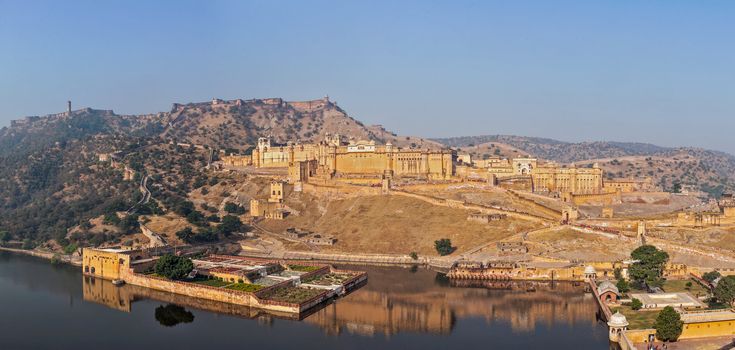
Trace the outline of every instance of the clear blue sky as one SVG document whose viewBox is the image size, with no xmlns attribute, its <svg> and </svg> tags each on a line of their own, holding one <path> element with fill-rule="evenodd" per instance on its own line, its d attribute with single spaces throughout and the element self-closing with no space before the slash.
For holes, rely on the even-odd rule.
<svg viewBox="0 0 735 350">
<path fill-rule="evenodd" d="M 668 146 L 689 145 L 735 152 L 735 1 L 726 1 L 420 1 L 82 1 L 0 1 L 0 127 L 15 118 L 63 111 L 68 98 L 77 107 L 112 109 L 119 113 L 144 113 L 169 110 L 172 102 L 206 101 L 214 97 L 225 98 L 283 97 L 290 100 L 313 99 L 328 94 L 355 118 L 405 134 L 436 137 L 503 133 L 556 138 L 569 141 L 594 140 L 644 141 Z"/>
</svg>

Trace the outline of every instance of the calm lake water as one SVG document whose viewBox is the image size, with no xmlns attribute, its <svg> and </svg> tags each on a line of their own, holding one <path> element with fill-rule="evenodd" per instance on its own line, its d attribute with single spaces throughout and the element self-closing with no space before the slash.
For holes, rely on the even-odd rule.
<svg viewBox="0 0 735 350">
<path fill-rule="evenodd" d="M 610 349 L 606 326 L 597 319 L 598 309 L 590 294 L 585 294 L 582 287 L 568 284 L 509 283 L 453 286 L 443 275 L 423 269 L 349 267 L 369 271 L 369 283 L 360 289 L 300 320 L 283 319 L 257 310 L 216 303 L 208 303 L 131 286 L 114 287 L 108 281 L 85 279 L 78 268 L 67 266 L 53 266 L 46 260 L 0 252 L 0 349 L 155 349 L 288 349 L 479 349 Z"/>
</svg>

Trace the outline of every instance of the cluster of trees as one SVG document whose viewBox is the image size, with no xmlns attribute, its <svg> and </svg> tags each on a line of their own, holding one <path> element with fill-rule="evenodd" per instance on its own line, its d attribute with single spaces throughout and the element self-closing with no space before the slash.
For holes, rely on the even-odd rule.
<svg viewBox="0 0 735 350">
<path fill-rule="evenodd" d="M 154 272 L 158 275 L 173 280 L 179 280 L 185 278 L 194 268 L 193 262 L 189 258 L 168 254 L 159 258 L 154 267 Z"/>
<path fill-rule="evenodd" d="M 217 241 L 221 235 L 227 237 L 233 233 L 248 228 L 237 216 L 227 215 L 221 219 L 221 223 L 214 227 L 206 226 L 208 227 L 201 228 L 195 233 L 191 227 L 187 227 L 181 230 L 176 233 L 177 237 L 190 244 L 199 243 L 203 243 Z"/>
<path fill-rule="evenodd" d="M 633 284 L 639 288 L 663 286 L 663 270 L 669 258 L 667 253 L 651 245 L 644 245 L 634 250 L 631 255 L 635 262 L 629 267 L 629 274 Z M 654 326 L 657 338 L 663 341 L 677 341 L 683 330 L 683 323 L 679 314 L 674 308 L 667 306 L 658 314 Z M 718 281 L 712 293 L 713 299 L 721 303 L 723 307 L 731 307 L 735 301 L 735 276 L 722 277 L 716 270 L 703 274 L 702 278 L 710 283 Z M 624 293 L 630 290 L 630 285 L 622 276 L 622 272 L 617 269 L 613 272 L 618 280 L 617 285 L 619 292 Z M 631 309 L 638 310 L 642 308 L 642 302 L 634 297 L 630 304 Z M 685 287 L 690 290 L 692 283 L 688 282 Z"/>
</svg>

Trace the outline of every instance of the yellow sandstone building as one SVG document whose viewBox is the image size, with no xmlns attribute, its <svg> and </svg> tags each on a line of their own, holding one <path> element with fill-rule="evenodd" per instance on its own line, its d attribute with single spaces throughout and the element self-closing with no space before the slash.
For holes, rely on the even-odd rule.
<svg viewBox="0 0 735 350">
<path fill-rule="evenodd" d="M 332 176 L 347 176 L 362 175 L 411 177 L 435 180 L 450 180 L 455 174 L 456 153 L 451 150 L 427 150 L 398 148 L 390 143 L 383 145 L 378 145 L 373 141 L 354 141 L 347 144 L 343 144 L 339 135 L 327 135 L 324 141 L 313 144 L 289 144 L 285 146 L 272 146 L 269 138 L 260 138 L 256 149 L 254 149 L 251 156 L 229 156 L 223 157 L 223 162 L 228 165 L 233 166 L 251 165 L 257 167 L 311 167 L 311 172 L 320 167 L 325 174 Z M 298 164 L 306 162 L 312 165 Z"/>
</svg>

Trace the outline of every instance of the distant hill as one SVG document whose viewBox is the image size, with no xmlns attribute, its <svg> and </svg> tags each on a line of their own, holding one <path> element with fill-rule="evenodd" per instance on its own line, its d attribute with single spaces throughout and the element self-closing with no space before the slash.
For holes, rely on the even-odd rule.
<svg viewBox="0 0 735 350">
<path fill-rule="evenodd" d="M 573 143 L 544 138 L 503 135 L 487 135 L 432 139 L 449 147 L 458 148 L 479 158 L 494 156 L 510 157 L 530 155 L 541 159 L 564 163 L 576 163 L 580 165 L 599 163 L 609 176 L 620 177 L 638 177 L 651 176 L 659 186 L 669 190 L 673 189 L 675 183 L 691 186 L 717 196 L 724 191 L 731 191 L 735 189 L 735 156 L 723 152 L 690 147 L 674 148 L 658 146 L 646 143 L 596 141 Z"/>
</svg>

